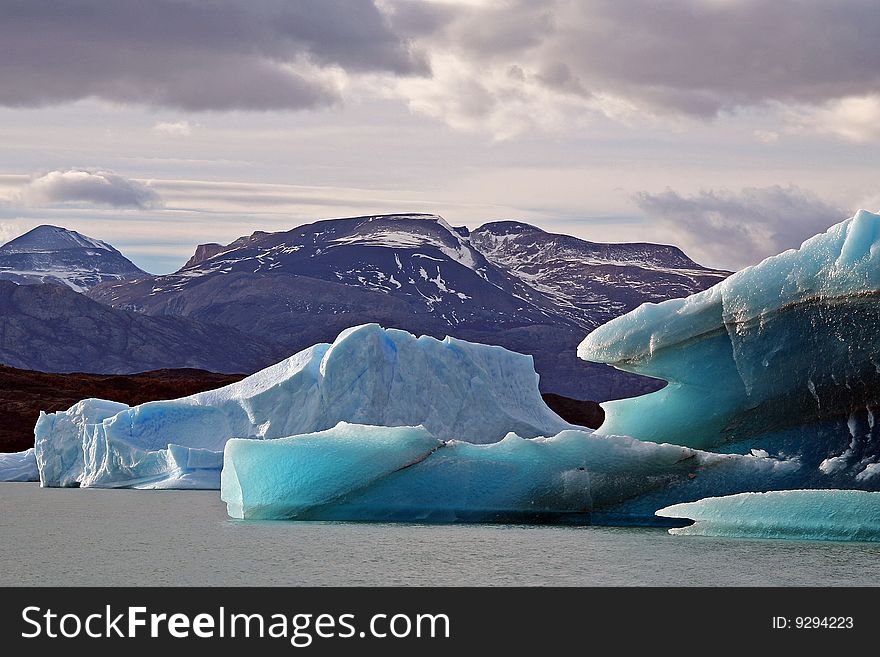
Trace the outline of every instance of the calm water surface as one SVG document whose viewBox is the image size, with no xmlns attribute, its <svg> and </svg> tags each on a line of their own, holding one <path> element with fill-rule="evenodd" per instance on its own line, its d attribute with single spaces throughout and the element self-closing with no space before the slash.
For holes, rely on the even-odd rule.
<svg viewBox="0 0 880 657">
<path fill-rule="evenodd" d="M 653 585 L 880 585 L 880 544 L 728 539 L 671 536 L 663 529 L 465 525 L 373 524 L 302 522 L 245 522 L 229 520 L 217 491 L 160 491 L 41 489 L 38 484 L 0 483 L 0 585 Z"/>
</svg>

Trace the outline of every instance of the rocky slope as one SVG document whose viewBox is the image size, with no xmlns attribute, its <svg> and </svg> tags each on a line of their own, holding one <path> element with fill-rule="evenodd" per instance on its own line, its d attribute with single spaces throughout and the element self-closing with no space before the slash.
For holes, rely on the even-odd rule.
<svg viewBox="0 0 880 657">
<path fill-rule="evenodd" d="M 49 372 L 89 371 L 103 373 L 128 373 L 171 367 L 188 367 L 227 372 L 250 372 L 282 359 L 288 354 L 283 348 L 244 334 L 229 326 L 203 323 L 189 318 L 168 316 L 153 317 L 105 306 L 64 286 L 52 284 L 18 285 L 10 281 L 0 280 L 0 364 Z"/>
</svg>

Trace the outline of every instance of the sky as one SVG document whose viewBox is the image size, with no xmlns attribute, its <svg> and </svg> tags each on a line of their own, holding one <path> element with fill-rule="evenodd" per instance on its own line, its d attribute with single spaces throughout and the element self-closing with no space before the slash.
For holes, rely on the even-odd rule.
<svg viewBox="0 0 880 657">
<path fill-rule="evenodd" d="M 650 241 L 677 245 L 702 264 L 735 270 L 798 244 L 861 208 L 880 209 L 880 17 L 875 0 L 374 0 L 189 0 L 3 0 L 0 8 L 0 243 L 48 222 L 110 242 L 148 272 L 164 273 L 178 269 L 201 242 L 228 242 L 257 230 L 283 230 L 320 219 L 387 212 L 428 212 L 472 228 L 488 221 L 513 219 L 594 241 Z"/>
</svg>

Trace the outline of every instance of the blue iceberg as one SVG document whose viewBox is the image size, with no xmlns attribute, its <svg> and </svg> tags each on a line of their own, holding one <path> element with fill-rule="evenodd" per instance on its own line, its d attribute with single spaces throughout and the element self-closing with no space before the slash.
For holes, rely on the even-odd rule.
<svg viewBox="0 0 880 657">
<path fill-rule="evenodd" d="M 704 490 L 720 490 L 781 480 L 798 470 L 794 464 L 748 455 L 714 454 L 675 445 L 644 442 L 621 436 L 605 436 L 582 430 L 565 430 L 551 437 L 523 438 L 512 433 L 493 444 L 475 444 L 459 440 L 439 441 L 422 427 L 392 428 L 341 423 L 331 430 L 268 441 L 235 439 L 226 444 L 221 492 L 231 517 L 249 519 L 340 520 L 444 522 L 543 522 L 639 524 L 670 524 L 652 515 L 662 503 Z"/>
<path fill-rule="evenodd" d="M 439 440 L 455 439 L 483 443 L 498 441 L 511 431 L 526 437 L 553 434 L 572 426 L 550 411 L 541 398 L 532 358 L 498 347 L 471 343 L 451 338 L 438 340 L 372 324 L 347 329 L 332 344 L 318 344 L 237 383 L 177 400 L 152 402 L 133 407 L 105 400 L 85 399 L 64 412 L 41 415 L 35 427 L 35 453 L 43 486 L 171 488 L 219 488 L 223 448 L 231 437 L 271 439 L 323 431 L 344 422 L 383 426 L 422 426 Z"/>
<path fill-rule="evenodd" d="M 232 438 L 226 445 L 221 481 L 221 499 L 227 503 L 229 515 L 236 518 L 262 519 L 304 517 L 313 509 L 332 504 L 380 479 L 423 460 L 443 444 L 422 427 L 380 427 L 341 423 L 332 429 L 298 436 L 265 441 Z"/>
<path fill-rule="evenodd" d="M 11 453 L 0 453 L 0 481 L 13 482 L 18 482 L 39 481 L 39 475 L 34 448 L 29 449 L 21 452 Z"/>
<path fill-rule="evenodd" d="M 745 493 L 723 497 L 714 497 L 667 507 L 656 511 L 658 516 L 689 519 L 694 521 L 693 525 L 669 530 L 672 534 L 764 538 L 787 538 L 823 540 L 880 541 L 880 493 L 855 490 L 788 490 L 763 493 Z"/>
<path fill-rule="evenodd" d="M 596 329 L 579 345 L 579 357 L 670 382 L 666 387 L 649 395 L 602 404 L 607 417 L 599 432 L 605 434 L 623 434 L 647 441 L 666 442 L 719 451 L 760 454 L 801 463 L 797 488 L 880 488 L 880 330 L 880 216 L 861 210 L 855 216 L 810 239 L 797 250 L 790 250 L 736 273 L 714 287 L 689 297 L 643 306 Z"/>
</svg>

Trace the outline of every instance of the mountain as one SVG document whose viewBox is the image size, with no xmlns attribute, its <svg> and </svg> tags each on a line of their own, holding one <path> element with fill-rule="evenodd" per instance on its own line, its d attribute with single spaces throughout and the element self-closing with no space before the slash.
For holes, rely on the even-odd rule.
<svg viewBox="0 0 880 657">
<path fill-rule="evenodd" d="M 106 281 L 117 281 L 149 276 L 109 244 L 68 229 L 47 225 L 41 225 L 0 247 L 0 279 L 11 280 L 19 284 L 48 283 L 62 284 L 80 292 Z"/>
<path fill-rule="evenodd" d="M 343 315 L 364 312 L 396 315 L 400 313 L 419 316 L 419 323 L 433 327 L 541 324 L 559 321 L 552 301 L 493 264 L 441 218 L 431 215 L 386 215 L 322 221 L 279 233 L 258 232 L 219 249 L 214 244 L 200 245 L 192 259 L 177 273 L 126 283 L 104 285 L 91 296 L 104 302 L 151 314 L 180 314 L 200 316 L 206 302 L 215 311 L 219 302 L 224 308 L 223 321 L 237 325 L 239 321 L 228 314 L 228 299 L 221 302 L 203 286 L 213 281 L 232 293 L 240 302 L 238 282 L 245 276 L 247 297 L 258 287 L 284 286 L 291 276 L 311 279 L 297 282 L 296 289 L 282 292 L 293 307 L 274 306 L 272 314 Z M 248 311 L 241 319 L 252 326 L 273 318 L 256 317 Z M 317 293 L 318 289 L 330 292 L 328 299 Z"/>
<path fill-rule="evenodd" d="M 183 317 L 151 317 L 105 306 L 64 286 L 53 284 L 18 285 L 10 281 L 0 280 L 0 363 L 14 367 L 51 372 L 69 372 L 126 373 L 173 367 L 188 367 L 223 372 L 252 372 L 287 356 L 286 350 L 244 334 L 228 326 L 206 324 Z"/>
<path fill-rule="evenodd" d="M 554 301 L 558 314 L 590 330 L 646 302 L 657 302 L 688 295 L 711 286 L 729 276 L 731 272 L 706 268 L 692 261 L 678 247 L 646 243 L 594 243 L 566 235 L 549 233 L 529 224 L 506 221 L 489 223 L 470 233 L 470 243 L 491 261 Z"/>
<path fill-rule="evenodd" d="M 296 351 L 318 342 L 332 341 L 343 328 L 371 321 L 437 337 L 451 335 L 468 340 L 496 344 L 534 356 L 543 390 L 577 398 L 603 399 L 643 393 L 660 387 L 657 382 L 577 360 L 574 350 L 587 331 L 643 302 L 690 294 L 723 279 L 727 273 L 701 267 L 673 247 L 646 244 L 602 245 L 548 233 L 529 225 L 512 222 L 489 223 L 473 232 L 452 227 L 436 215 L 409 214 L 369 216 L 321 221 L 276 233 L 257 232 L 226 245 L 204 244 L 181 270 L 169 275 L 100 284 L 88 296 L 108 305 L 153 316 L 183 316 L 200 321 L 227 325 Z"/>
</svg>

